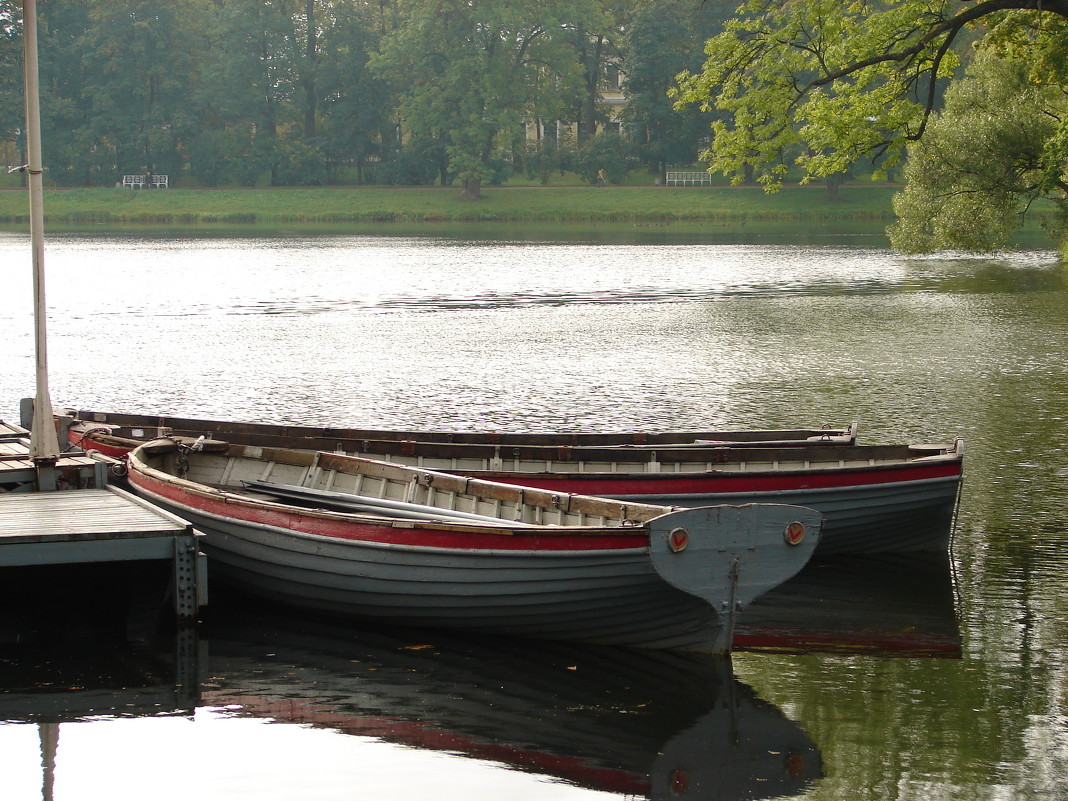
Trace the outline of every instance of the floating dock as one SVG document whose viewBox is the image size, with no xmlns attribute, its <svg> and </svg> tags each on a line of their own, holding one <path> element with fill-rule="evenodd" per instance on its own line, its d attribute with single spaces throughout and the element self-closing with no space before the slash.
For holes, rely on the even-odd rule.
<svg viewBox="0 0 1068 801">
<path fill-rule="evenodd" d="M 107 483 L 108 466 L 105 462 L 91 458 L 83 454 L 62 455 L 54 464 L 40 469 L 30 457 L 29 444 L 30 431 L 25 428 L 0 420 L 0 488 L 9 487 L 9 492 L 28 492 L 37 489 L 40 481 L 48 483 L 50 489 L 61 486 L 63 482 L 101 487 Z"/>
<path fill-rule="evenodd" d="M 64 456 L 43 470 L 51 472 L 51 479 L 75 488 L 43 491 L 37 488 L 39 466 L 30 459 L 26 429 L 0 421 L 0 567 L 22 567 L 52 565 L 82 565 L 149 560 L 169 560 L 173 565 L 171 585 L 176 617 L 180 622 L 196 620 L 201 606 L 207 604 L 207 563 L 199 548 L 200 535 L 188 522 L 107 483 L 108 464 L 83 455 Z"/>
</svg>

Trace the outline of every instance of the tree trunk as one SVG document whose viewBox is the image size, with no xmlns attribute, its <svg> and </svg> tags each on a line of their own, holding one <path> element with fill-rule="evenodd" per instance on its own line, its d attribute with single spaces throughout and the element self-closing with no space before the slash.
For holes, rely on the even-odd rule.
<svg viewBox="0 0 1068 801">
<path fill-rule="evenodd" d="M 600 82 L 604 45 L 604 36 L 599 34 L 596 38 L 592 53 L 586 45 L 580 49 L 580 61 L 583 65 L 585 90 L 580 116 L 578 122 L 577 141 L 581 144 L 595 136 L 597 132 L 597 111 L 600 98 Z M 586 37 L 585 31 L 579 29 L 578 34 L 584 38 Z"/>
<path fill-rule="evenodd" d="M 463 178 L 461 184 L 461 197 L 467 200 L 480 200 L 481 178 Z"/>
<path fill-rule="evenodd" d="M 306 140 L 316 137 L 316 122 L 317 102 L 315 82 L 315 72 L 317 64 L 316 31 L 315 20 L 315 0 L 306 0 L 306 19 L 307 23 L 304 74 L 302 80 L 305 97 L 304 126 L 304 136 Z"/>
<path fill-rule="evenodd" d="M 597 135 L 597 126 L 596 115 L 598 99 L 598 95 L 595 88 L 593 92 L 588 92 L 585 100 L 582 125 L 579 130 L 579 142 L 585 142 Z"/>
<path fill-rule="evenodd" d="M 837 202 L 840 198 L 840 194 L 839 191 L 844 179 L 844 174 L 837 174 L 828 177 L 826 181 L 828 192 L 828 199 L 833 202 Z"/>
</svg>

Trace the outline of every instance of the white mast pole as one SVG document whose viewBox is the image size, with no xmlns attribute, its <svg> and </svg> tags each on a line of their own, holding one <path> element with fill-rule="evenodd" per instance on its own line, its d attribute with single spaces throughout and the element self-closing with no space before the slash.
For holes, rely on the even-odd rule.
<svg viewBox="0 0 1068 801">
<path fill-rule="evenodd" d="M 23 0 L 24 66 L 28 184 L 30 203 L 30 226 L 33 266 L 36 366 L 36 392 L 31 431 L 30 457 L 37 462 L 53 462 L 58 459 L 59 449 L 48 385 L 43 227 L 43 172 L 41 142 L 38 66 L 36 0 Z"/>
</svg>

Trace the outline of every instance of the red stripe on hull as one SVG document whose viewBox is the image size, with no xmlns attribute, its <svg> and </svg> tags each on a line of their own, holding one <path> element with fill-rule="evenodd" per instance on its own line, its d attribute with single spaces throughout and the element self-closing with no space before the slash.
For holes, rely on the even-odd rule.
<svg viewBox="0 0 1068 801">
<path fill-rule="evenodd" d="M 120 460 L 124 460 L 130 452 L 131 448 L 110 446 L 90 441 L 86 441 L 84 444 L 80 445 L 85 451 L 95 451 L 105 456 Z"/>
<path fill-rule="evenodd" d="M 651 496 L 696 495 L 856 487 L 946 478 L 959 478 L 962 472 L 960 463 L 946 465 L 873 468 L 869 470 L 820 473 L 802 473 L 775 475 L 744 474 L 732 475 L 709 473 L 677 474 L 601 474 L 597 475 L 563 474 L 557 476 L 542 474 L 489 474 L 475 471 L 469 474 L 496 481 L 554 491 L 599 496 Z"/>
<path fill-rule="evenodd" d="M 105 456 L 121 460 L 125 458 L 136 445 L 126 446 L 121 446 L 106 444 L 96 440 L 91 436 L 83 437 L 71 429 L 68 433 L 68 444 L 86 451 L 96 451 Z"/>
<path fill-rule="evenodd" d="M 642 528 L 631 534 L 598 535 L 594 534 L 554 535 L 525 534 L 518 530 L 461 532 L 431 528 L 418 524 L 414 527 L 404 527 L 342 519 L 338 516 L 307 511 L 290 511 L 282 505 L 242 501 L 231 495 L 223 498 L 207 497 L 134 471 L 128 476 L 131 484 L 172 502 L 201 512 L 235 520 L 286 529 L 296 532 L 340 540 L 473 551 L 631 551 L 647 547 L 647 535 Z"/>
</svg>

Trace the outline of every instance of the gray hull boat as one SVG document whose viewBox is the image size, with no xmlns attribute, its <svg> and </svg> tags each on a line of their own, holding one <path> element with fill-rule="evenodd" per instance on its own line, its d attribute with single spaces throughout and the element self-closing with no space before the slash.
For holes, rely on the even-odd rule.
<svg viewBox="0 0 1068 801">
<path fill-rule="evenodd" d="M 325 614 L 354 616 L 402 624 L 445 627 L 594 643 L 728 653 L 737 612 L 758 596 L 796 574 L 809 560 L 819 540 L 822 516 L 804 507 L 770 504 L 679 509 L 511 486 L 336 454 L 220 444 L 197 450 L 170 439 L 145 443 L 128 456 L 129 483 L 137 494 L 189 520 L 204 534 L 210 575 L 287 604 Z"/>
</svg>

